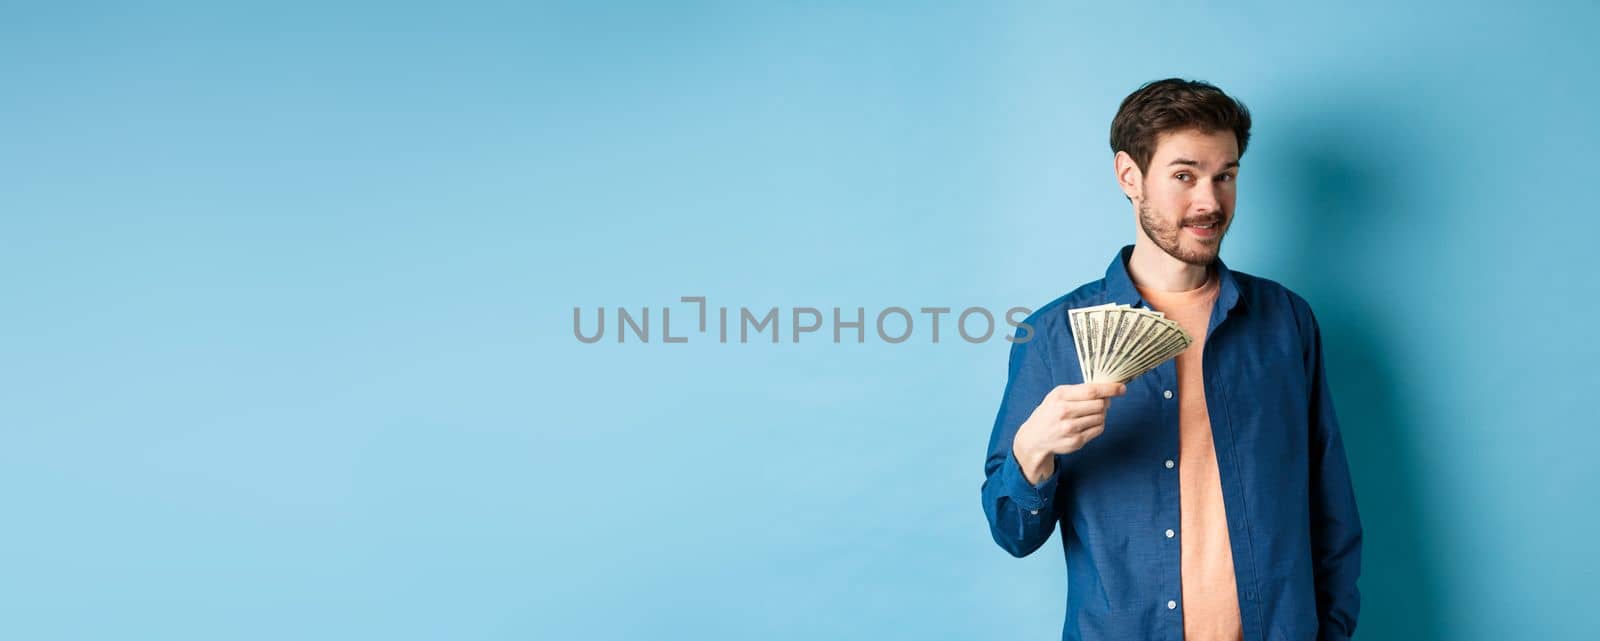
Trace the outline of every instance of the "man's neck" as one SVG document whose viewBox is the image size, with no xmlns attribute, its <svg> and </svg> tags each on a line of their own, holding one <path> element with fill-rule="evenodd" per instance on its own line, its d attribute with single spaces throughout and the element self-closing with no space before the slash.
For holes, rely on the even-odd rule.
<svg viewBox="0 0 1600 641">
<path fill-rule="evenodd" d="M 1189 291 L 1200 287 L 1206 283 L 1210 265 L 1193 265 L 1176 259 L 1146 239 L 1140 238 L 1135 244 L 1128 266 L 1129 275 L 1137 286 L 1166 292 Z"/>
</svg>

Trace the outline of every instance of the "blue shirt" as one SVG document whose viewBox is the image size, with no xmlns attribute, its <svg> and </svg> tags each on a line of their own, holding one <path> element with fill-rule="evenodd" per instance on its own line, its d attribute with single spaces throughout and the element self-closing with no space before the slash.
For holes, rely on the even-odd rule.
<svg viewBox="0 0 1600 641">
<path fill-rule="evenodd" d="M 1218 259 L 1219 290 L 1202 348 L 1202 372 L 1229 532 L 1245 641 L 1345 640 L 1354 632 L 1359 607 L 1358 578 L 1362 533 L 1340 432 L 1326 378 L 1318 323 L 1305 300 L 1277 282 L 1229 269 Z M 1106 641 L 1182 640 L 1180 542 L 1163 534 L 1179 522 L 1179 419 L 1177 387 L 1175 359 L 1127 383 L 1127 392 L 1109 404 L 1104 432 L 1077 452 L 1056 456 L 1054 474 L 1035 486 L 1027 481 L 1011 447 L 1017 430 L 1054 386 L 1083 383 L 1066 310 L 1109 302 L 1147 307 L 1126 271 L 1133 246 L 1120 250 L 1103 278 L 1084 285 L 1038 309 L 1019 327 L 1010 354 L 1008 380 L 990 438 L 981 495 L 992 536 L 998 545 L 1017 558 L 1030 555 L 1059 529 L 1068 571 L 1064 640 Z"/>
</svg>

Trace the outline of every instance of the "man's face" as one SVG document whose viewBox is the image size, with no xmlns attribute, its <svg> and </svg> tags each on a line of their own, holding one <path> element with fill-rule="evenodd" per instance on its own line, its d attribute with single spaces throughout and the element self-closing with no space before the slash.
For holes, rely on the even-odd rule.
<svg viewBox="0 0 1600 641">
<path fill-rule="evenodd" d="M 1236 139 L 1231 130 L 1207 134 L 1194 130 L 1161 133 L 1147 173 L 1143 175 L 1138 196 L 1134 199 L 1141 228 L 1155 244 L 1172 257 L 1189 264 L 1207 265 L 1216 259 L 1224 236 L 1229 228 L 1234 210 L 1239 158 Z"/>
</svg>

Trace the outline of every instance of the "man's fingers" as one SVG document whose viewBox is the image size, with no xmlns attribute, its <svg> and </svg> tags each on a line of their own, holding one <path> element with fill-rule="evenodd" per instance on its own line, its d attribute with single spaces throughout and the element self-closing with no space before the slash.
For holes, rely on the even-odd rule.
<svg viewBox="0 0 1600 641">
<path fill-rule="evenodd" d="M 1061 419 L 1052 426 L 1051 432 L 1055 438 L 1067 438 L 1105 423 L 1105 416 L 1101 414 L 1092 414 L 1086 416 Z"/>
<path fill-rule="evenodd" d="M 1105 399 L 1091 399 L 1093 400 L 1065 402 L 1061 418 L 1073 418 L 1095 414 L 1103 414 L 1109 406 L 1109 400 Z"/>
<path fill-rule="evenodd" d="M 1077 432 L 1082 432 L 1092 429 L 1103 427 L 1106 417 L 1102 414 L 1094 414 L 1086 416 L 1070 419 L 1066 421 L 1066 432 L 1070 433 Z"/>
<path fill-rule="evenodd" d="M 1089 383 L 1078 385 L 1063 385 L 1056 388 L 1061 400 L 1072 401 L 1106 398 L 1122 395 L 1126 390 L 1126 385 L 1119 383 Z"/>
<path fill-rule="evenodd" d="M 1092 384 L 1093 390 L 1093 398 L 1108 398 L 1122 395 L 1126 392 L 1126 388 L 1125 384 L 1119 383 L 1098 383 Z"/>
<path fill-rule="evenodd" d="M 1054 445 L 1051 450 L 1057 453 L 1069 453 L 1079 450 L 1089 442 L 1103 433 L 1104 429 L 1103 423 L 1081 431 L 1074 431 L 1063 434 L 1054 440 Z"/>
</svg>

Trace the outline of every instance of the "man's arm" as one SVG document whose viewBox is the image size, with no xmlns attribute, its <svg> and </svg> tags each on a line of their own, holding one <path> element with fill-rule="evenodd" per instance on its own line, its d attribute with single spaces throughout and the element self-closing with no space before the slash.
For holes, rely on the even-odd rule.
<svg viewBox="0 0 1600 641">
<path fill-rule="evenodd" d="M 1041 354 L 1043 346 L 1042 335 L 1035 330 L 1028 341 L 1013 343 L 1010 353 L 1008 378 L 1001 404 L 991 434 L 985 466 L 986 479 L 982 486 L 983 505 L 994 541 L 1009 553 L 1020 558 L 1032 553 L 1048 539 L 1057 521 L 1055 494 L 1059 472 L 1051 454 L 1048 461 L 1020 461 L 1013 445 L 1018 430 L 1054 386 L 1050 372 Z M 1023 467 L 1036 474 L 1045 473 L 1036 485 L 1029 481 Z"/>
<path fill-rule="evenodd" d="M 1346 641 L 1354 633 L 1361 598 L 1356 584 L 1360 569 L 1362 531 L 1347 461 L 1333 402 L 1325 373 L 1320 328 L 1308 305 L 1305 312 L 1311 326 L 1306 343 L 1306 364 L 1310 388 L 1309 407 L 1310 439 L 1310 501 L 1312 556 L 1319 624 L 1318 641 Z"/>
</svg>

